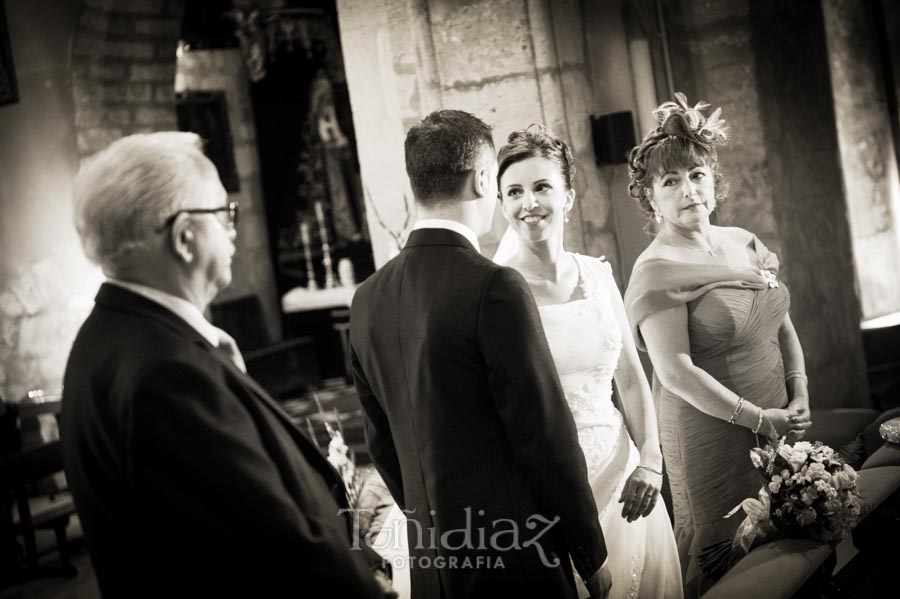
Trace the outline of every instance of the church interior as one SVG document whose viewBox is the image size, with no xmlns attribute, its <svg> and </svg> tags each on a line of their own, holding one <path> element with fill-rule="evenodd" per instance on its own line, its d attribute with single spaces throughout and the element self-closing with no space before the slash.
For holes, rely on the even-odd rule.
<svg viewBox="0 0 900 599">
<path fill-rule="evenodd" d="M 807 438 L 847 450 L 864 481 L 864 516 L 851 538 L 837 546 L 777 540 L 752 552 L 703 597 L 749 597 L 764 579 L 772 597 L 870 597 L 889 587 L 900 526 L 900 439 L 886 440 L 879 431 L 900 412 L 900 4 L 887 0 L 465 0 L 0 0 L 0 511 L 0 597 L 100 597 L 59 460 L 57 424 L 65 365 L 73 339 L 91 308 L 104 274 L 84 257 L 72 220 L 71 196 L 76 171 L 88 157 L 126 134 L 170 130 L 199 133 L 229 195 L 241 207 L 231 285 L 211 304 L 207 318 L 237 339 L 251 374 L 327 452 L 333 431 L 340 431 L 354 459 L 360 493 L 378 507 L 388 492 L 370 464 L 348 356 L 349 307 L 356 287 L 401 250 L 417 216 L 404 165 L 404 137 L 409 128 L 435 109 L 456 108 L 476 114 L 491 126 L 498 149 L 512 130 L 543 122 L 568 142 L 577 158 L 577 201 L 564 233 L 571 251 L 608 259 L 621 292 L 626 290 L 635 260 L 650 242 L 645 221 L 628 193 L 627 151 L 653 127 L 652 109 L 678 92 L 721 108 L 732 128 L 732 141 L 719 155 L 729 194 L 714 215 L 716 224 L 751 229 L 783 262 L 781 277 L 791 289 L 791 315 L 804 348 L 814 425 Z M 479 239 L 483 254 L 492 257 L 507 226 L 498 209 L 491 231 Z"/>
</svg>

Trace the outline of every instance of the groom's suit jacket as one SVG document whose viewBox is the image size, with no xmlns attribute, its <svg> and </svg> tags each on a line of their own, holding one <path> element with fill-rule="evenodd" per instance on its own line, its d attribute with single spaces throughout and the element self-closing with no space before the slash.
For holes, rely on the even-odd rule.
<svg viewBox="0 0 900 599">
<path fill-rule="evenodd" d="M 102 285 L 94 309 L 78 333 L 67 365 L 64 386 L 61 440 L 66 474 L 104 597 L 238 597 L 251 596 L 382 597 L 361 551 L 351 551 L 349 522 L 338 510 L 346 506 L 342 481 L 317 448 L 261 388 L 184 321 L 159 304 L 118 286 Z"/>
<path fill-rule="evenodd" d="M 583 578 L 595 573 L 605 559 L 606 550 L 573 419 L 564 397 L 534 301 L 524 279 L 514 270 L 496 265 L 480 255 L 462 235 L 443 229 L 413 230 L 404 249 L 360 286 L 352 300 L 350 333 L 353 371 L 364 414 L 371 455 L 398 505 L 407 512 L 413 599 L 518 596 L 575 597 L 570 558 Z"/>
</svg>

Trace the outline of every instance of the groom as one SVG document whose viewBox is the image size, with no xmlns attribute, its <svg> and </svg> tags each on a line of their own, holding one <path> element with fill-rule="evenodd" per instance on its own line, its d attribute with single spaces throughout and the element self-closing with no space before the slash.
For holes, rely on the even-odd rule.
<svg viewBox="0 0 900 599">
<path fill-rule="evenodd" d="M 489 230 L 498 193 L 496 159 L 490 128 L 474 115 L 452 109 L 434 112 L 410 130 L 405 141 L 406 166 L 420 217 L 403 251 L 360 286 L 352 303 L 350 335 L 354 378 L 362 405 L 371 456 L 407 520 L 413 598 L 461 598 L 507 596 L 576 597 L 571 562 L 594 597 L 606 597 L 611 581 L 604 565 L 606 550 L 573 419 L 562 392 L 533 298 L 523 278 L 513 270 L 495 264 L 480 255 L 477 235 Z"/>
</svg>

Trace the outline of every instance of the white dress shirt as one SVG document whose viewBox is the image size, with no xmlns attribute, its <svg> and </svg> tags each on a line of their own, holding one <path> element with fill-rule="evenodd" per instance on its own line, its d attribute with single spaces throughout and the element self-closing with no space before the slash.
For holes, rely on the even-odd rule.
<svg viewBox="0 0 900 599">
<path fill-rule="evenodd" d="M 219 340 L 223 332 L 208 321 L 198 307 L 186 300 L 160 290 L 144 285 L 108 278 L 107 282 L 133 292 L 164 307 L 186 322 L 214 347 L 219 347 Z"/>
</svg>

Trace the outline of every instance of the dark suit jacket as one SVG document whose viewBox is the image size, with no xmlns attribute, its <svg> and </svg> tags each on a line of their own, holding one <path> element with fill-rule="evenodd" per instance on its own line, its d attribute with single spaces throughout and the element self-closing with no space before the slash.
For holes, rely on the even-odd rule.
<svg viewBox="0 0 900 599">
<path fill-rule="evenodd" d="M 289 419 L 270 397 L 184 321 L 158 304 L 114 285 L 104 284 L 97 295 L 95 308 L 78 333 L 67 365 L 64 384 L 61 440 L 65 470 L 104 597 L 233 596 L 315 596 L 382 597 L 361 551 L 351 551 L 348 520 L 337 511 L 346 505 L 341 480 L 314 445 Z"/>
<path fill-rule="evenodd" d="M 372 458 L 401 508 L 408 510 L 413 597 L 541 596 L 558 598 L 575 595 L 569 554 L 582 577 L 593 575 L 607 556 L 574 420 L 564 398 L 534 300 L 523 278 L 514 270 L 496 265 L 478 254 L 463 236 L 444 229 L 414 230 L 404 250 L 360 286 L 352 303 L 350 333 L 355 381 L 361 399 Z M 441 546 L 440 534 L 468 527 L 472 541 L 467 544 L 462 532 L 447 535 L 452 549 Z M 546 562 L 558 562 L 557 567 L 546 567 L 536 545 L 544 551 Z M 506 550 L 515 545 L 512 528 L 517 528 L 520 549 Z M 435 529 L 437 542 L 430 543 L 429 529 Z M 460 567 L 467 556 L 472 566 Z"/>
</svg>

